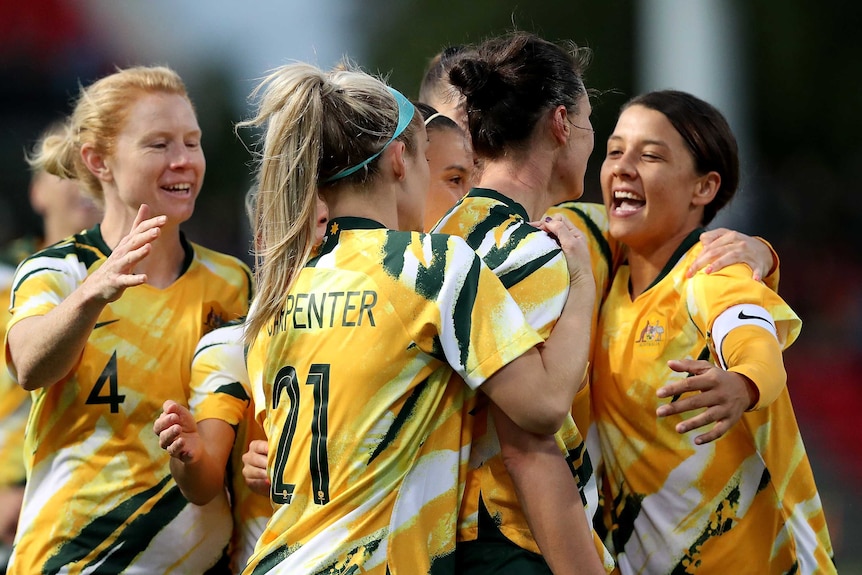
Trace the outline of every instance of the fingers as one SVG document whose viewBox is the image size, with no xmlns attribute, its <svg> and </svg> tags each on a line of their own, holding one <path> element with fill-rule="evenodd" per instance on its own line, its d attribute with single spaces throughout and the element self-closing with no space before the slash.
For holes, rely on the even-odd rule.
<svg viewBox="0 0 862 575">
<path fill-rule="evenodd" d="M 253 453 L 263 455 L 265 458 L 268 454 L 268 442 L 264 440 L 253 440 L 249 443 L 249 447 L 248 451 Z"/>
<path fill-rule="evenodd" d="M 665 417 L 683 413 L 711 405 L 704 399 L 705 394 L 701 393 L 660 406 L 655 410 L 658 417 Z"/>
<path fill-rule="evenodd" d="M 738 246 L 743 236 L 737 232 L 723 228 L 716 229 L 707 231 L 701 234 L 699 239 L 703 245 L 703 250 L 692 263 L 687 272 L 687 277 L 691 277 L 698 271 L 702 269 L 708 274 L 721 269 L 726 266 L 740 261 Z"/>
<path fill-rule="evenodd" d="M 270 484 L 266 469 L 267 461 L 266 455 L 268 451 L 267 442 L 262 440 L 255 440 L 249 443 L 249 449 L 242 455 L 243 466 L 242 473 L 246 483 L 252 491 L 263 496 L 269 496 Z"/>
<path fill-rule="evenodd" d="M 167 221 L 166 216 L 159 216 L 138 222 L 138 218 L 146 214 L 148 209 L 142 206 L 136 218 L 136 224 L 130 233 L 123 238 L 112 251 L 105 263 L 94 273 L 87 280 L 99 298 L 109 302 L 114 301 L 120 297 L 125 289 L 146 283 L 147 278 L 146 274 L 136 274 L 133 269 L 152 253 L 152 243 L 160 236 L 161 228 Z"/>
<path fill-rule="evenodd" d="M 548 233 L 553 238 L 563 247 L 562 241 L 575 241 L 582 238 L 576 227 L 570 222 L 559 215 L 547 216 L 538 222 L 532 224 Z"/>
<path fill-rule="evenodd" d="M 691 277 L 702 268 L 706 274 L 715 272 L 736 263 L 746 263 L 752 270 L 752 277 L 756 282 L 768 275 L 775 263 L 772 252 L 766 243 L 758 239 L 739 232 L 722 228 L 701 233 L 700 240 L 704 247 L 703 251 L 696 258 L 686 272 L 686 277 Z"/>
<path fill-rule="evenodd" d="M 730 428 L 731 424 L 725 421 L 719 421 L 709 432 L 695 437 L 694 442 L 698 445 L 702 445 L 713 441 L 723 436 Z"/>
<path fill-rule="evenodd" d="M 678 397 L 690 392 L 696 392 L 659 406 L 656 410 L 657 417 L 678 416 L 691 411 L 703 410 L 676 424 L 674 430 L 681 434 L 713 424 L 712 428 L 705 433 L 697 436 L 694 441 L 697 445 L 708 443 L 722 436 L 738 422 L 752 401 L 749 396 L 745 379 L 737 374 L 720 369 L 705 361 L 699 360 L 675 360 L 667 362 L 670 368 L 678 372 L 689 372 L 691 376 L 664 386 L 657 391 L 657 397 Z"/>
<path fill-rule="evenodd" d="M 146 204 L 141 204 L 135 218 L 132 227 L 132 231 L 142 222 L 150 217 L 150 207 Z"/>
<path fill-rule="evenodd" d="M 547 216 L 541 221 L 534 224 L 545 232 L 560 245 L 568 268 L 572 285 L 576 284 L 584 288 L 591 288 L 594 284 L 590 252 L 587 240 L 579 229 L 568 220 L 559 215 Z"/>
<path fill-rule="evenodd" d="M 674 381 L 658 389 L 656 393 L 659 398 L 664 398 L 677 396 L 692 391 L 701 391 L 710 387 L 710 380 L 702 378 L 692 377 L 686 378 Z M 686 359 L 687 360 L 674 360 L 668 361 L 668 365 L 673 371 L 683 373 L 688 373 L 692 376 L 702 375 L 715 367 L 707 361 Z"/>
</svg>

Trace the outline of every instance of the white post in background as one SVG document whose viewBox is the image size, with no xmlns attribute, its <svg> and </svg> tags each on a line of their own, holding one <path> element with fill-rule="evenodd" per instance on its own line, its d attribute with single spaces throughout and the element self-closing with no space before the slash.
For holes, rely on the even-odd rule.
<svg viewBox="0 0 862 575">
<path fill-rule="evenodd" d="M 638 0 L 637 5 L 636 49 L 637 93 L 662 89 L 676 89 L 689 92 L 716 106 L 726 117 L 739 143 L 741 169 L 741 185 L 732 201 L 718 216 L 710 227 L 727 226 L 743 231 L 749 229 L 757 193 L 749 187 L 752 183 L 751 177 L 756 169 L 754 147 L 750 139 L 747 82 L 746 49 L 744 35 L 738 20 L 737 5 L 733 0 Z"/>
</svg>

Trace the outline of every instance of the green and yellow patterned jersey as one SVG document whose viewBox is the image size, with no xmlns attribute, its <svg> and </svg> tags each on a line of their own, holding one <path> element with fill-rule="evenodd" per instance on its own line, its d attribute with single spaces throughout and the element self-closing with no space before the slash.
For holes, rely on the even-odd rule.
<svg viewBox="0 0 862 575">
<path fill-rule="evenodd" d="M 29 393 L 21 388 L 10 376 L 6 367 L 5 354 L 3 354 L 3 362 L 0 374 L 0 488 L 24 484 L 25 474 L 23 455 L 23 445 L 27 418 L 29 413 L 30 403 Z M 8 311 L 8 303 L 11 297 L 11 281 L 15 269 L 0 265 L 0 280 L 5 286 L 0 291 L 0 297 L 5 304 L 0 312 L 0 319 L 5 326 L 11 316 Z"/>
<path fill-rule="evenodd" d="M 561 313 L 568 294 L 569 278 L 567 264 L 560 248 L 548 235 L 527 223 L 529 218 L 523 206 L 494 190 L 474 188 L 439 221 L 434 231 L 456 235 L 465 239 L 499 278 L 525 314 L 531 326 L 546 339 Z M 459 541 L 483 540 L 487 536 L 480 531 L 479 513 L 487 511 L 503 535 L 522 548 L 538 554 L 539 550 L 517 498 L 514 486 L 504 464 L 495 430 L 487 409 L 475 411 L 473 426 L 473 445 L 460 518 Z M 598 496 L 583 438 L 573 418 L 569 417 L 557 435 L 557 442 L 577 478 L 588 518 L 595 512 Z M 609 572 L 613 567 L 613 559 L 594 533 L 597 549 Z M 579 395 L 588 397 L 589 390 Z"/>
<path fill-rule="evenodd" d="M 187 502 L 170 475 L 168 454 L 160 448 L 152 427 L 167 398 L 187 405 L 193 351 L 203 334 L 223 323 L 246 315 L 251 288 L 250 271 L 241 261 L 183 241 L 187 256 L 181 276 L 165 290 L 143 285 L 127 289 L 119 299 L 105 306 L 72 373 L 65 380 L 34 392 L 25 445 L 27 484 L 10 573 L 78 573 L 99 571 L 133 573 L 201 573 L 221 559 L 230 535 L 230 511 L 225 497 L 201 508 Z M 19 321 L 51 311 L 105 261 L 110 253 L 98 226 L 35 254 L 21 263 L 14 278 L 10 327 Z"/>
<path fill-rule="evenodd" d="M 596 333 L 599 312 L 602 302 L 608 293 L 614 274 L 625 258 L 625 251 L 623 246 L 609 235 L 607 209 L 601 204 L 567 201 L 548 210 L 547 215 L 561 215 L 577 227 L 584 236 L 590 250 L 592 270 L 596 289 L 596 303 L 594 307 L 591 335 Z M 572 413 L 578 429 L 586 436 L 591 425 L 589 381 L 575 398 Z M 595 354 L 597 338 L 592 337 L 590 348 L 591 361 Z M 589 492 L 596 493 L 592 487 Z M 588 448 L 591 442 L 587 442 Z"/>
<path fill-rule="evenodd" d="M 237 321 L 216 329 L 203 336 L 195 352 L 192 364 L 190 408 L 196 420 L 217 419 L 224 421 L 236 430 L 236 435 L 228 466 L 228 483 L 233 521 L 233 534 L 229 551 L 232 572 L 239 573 L 248 561 L 272 511 L 269 498 L 255 493 L 249 489 L 242 474 L 242 455 L 247 451 L 249 442 L 254 439 L 266 439 L 263 431 L 255 420 L 243 341 L 243 324 Z"/>
<path fill-rule="evenodd" d="M 469 452 L 469 428 L 462 422 L 478 387 L 496 371 L 542 341 L 498 280 L 462 240 L 451 236 L 386 230 L 378 223 L 358 218 L 332 219 L 319 254 L 302 269 L 276 317 L 263 329 L 248 352 L 248 365 L 257 413 L 269 440 L 269 468 L 275 512 L 245 573 L 340 573 L 409 574 L 452 573 L 460 482 Z M 449 383 L 454 369 L 463 380 Z"/>
<path fill-rule="evenodd" d="M 751 279 L 751 268 L 737 264 L 709 274 L 699 272 L 689 280 L 684 273 L 702 248 L 697 229 L 685 240 L 652 285 L 632 301 L 628 289 L 630 277 L 627 265 L 619 269 L 601 312 L 592 386 L 593 413 L 603 460 L 599 465 L 607 526 L 622 573 L 759 573 L 834 573 L 831 545 L 821 504 L 786 386 L 780 388 L 776 399 L 759 409 L 748 412 L 720 440 L 697 446 L 693 439 L 704 430 L 678 434 L 674 426 L 694 413 L 658 418 L 655 409 L 671 400 L 656 397 L 658 388 L 687 376 L 669 369 L 668 359 L 707 359 L 732 370 L 722 355 L 722 335 L 741 326 L 757 325 L 761 337 L 776 337 L 783 349 L 794 341 L 802 325 L 794 312 L 768 287 Z"/>
<path fill-rule="evenodd" d="M 26 424 L 30 406 L 30 394 L 18 386 L 8 373 L 4 353 L 0 370 L 0 488 L 25 484 L 25 470 L 23 456 L 23 446 Z M 13 241 L 0 252 L 0 310 L 0 325 L 5 327 L 11 316 L 9 312 L 12 282 L 17 265 L 25 258 L 36 251 L 37 242 L 35 238 L 27 237 Z"/>
</svg>

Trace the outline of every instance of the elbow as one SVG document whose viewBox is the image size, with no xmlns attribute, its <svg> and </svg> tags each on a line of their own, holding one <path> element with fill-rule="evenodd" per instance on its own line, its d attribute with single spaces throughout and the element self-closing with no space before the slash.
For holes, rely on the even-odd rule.
<svg viewBox="0 0 862 575">
<path fill-rule="evenodd" d="M 220 490 L 224 489 L 223 484 L 216 478 L 210 478 L 196 481 L 191 478 L 184 477 L 180 474 L 176 473 L 172 473 L 179 488 L 184 497 L 191 503 L 198 506 L 203 506 L 209 504 L 219 494 Z M 172 459 L 172 464 L 176 461 Z"/>
<path fill-rule="evenodd" d="M 553 435 L 544 435 L 522 432 L 512 439 L 505 439 L 500 436 L 501 457 L 509 475 L 514 479 L 542 464 L 544 454 L 560 455 L 560 450 Z"/>
<path fill-rule="evenodd" d="M 16 371 L 9 367 L 9 372 L 16 381 L 20 387 L 27 391 L 33 391 L 50 386 L 58 382 L 46 381 L 44 377 L 40 377 L 34 370 L 23 368 Z"/>
<path fill-rule="evenodd" d="M 32 373 L 28 370 L 23 370 L 16 372 L 13 371 L 10 366 L 9 372 L 17 382 L 20 387 L 27 391 L 34 391 L 44 386 L 39 384 L 41 383 L 32 377 Z"/>
<path fill-rule="evenodd" d="M 561 428 L 566 418 L 570 413 L 569 409 L 554 405 L 550 405 L 541 409 L 531 417 L 525 419 L 518 423 L 523 430 L 538 435 L 553 435 Z"/>
<path fill-rule="evenodd" d="M 186 489 L 180 486 L 180 489 L 185 498 L 191 503 L 198 506 L 204 506 L 210 503 L 217 495 L 217 491 L 203 490 L 194 490 Z"/>
</svg>

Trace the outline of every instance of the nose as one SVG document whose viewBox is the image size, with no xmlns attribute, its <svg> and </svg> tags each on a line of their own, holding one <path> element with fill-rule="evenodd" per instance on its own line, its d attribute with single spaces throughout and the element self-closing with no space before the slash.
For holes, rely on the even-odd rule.
<svg viewBox="0 0 862 575">
<path fill-rule="evenodd" d="M 620 177 L 633 177 L 635 174 L 635 167 L 628 153 L 623 153 L 613 160 L 611 166 L 613 175 Z"/>
<path fill-rule="evenodd" d="M 170 167 L 173 169 L 177 169 L 186 167 L 190 161 L 190 155 L 188 151 L 185 147 L 181 147 L 175 151 L 172 155 L 170 162 Z"/>
</svg>

